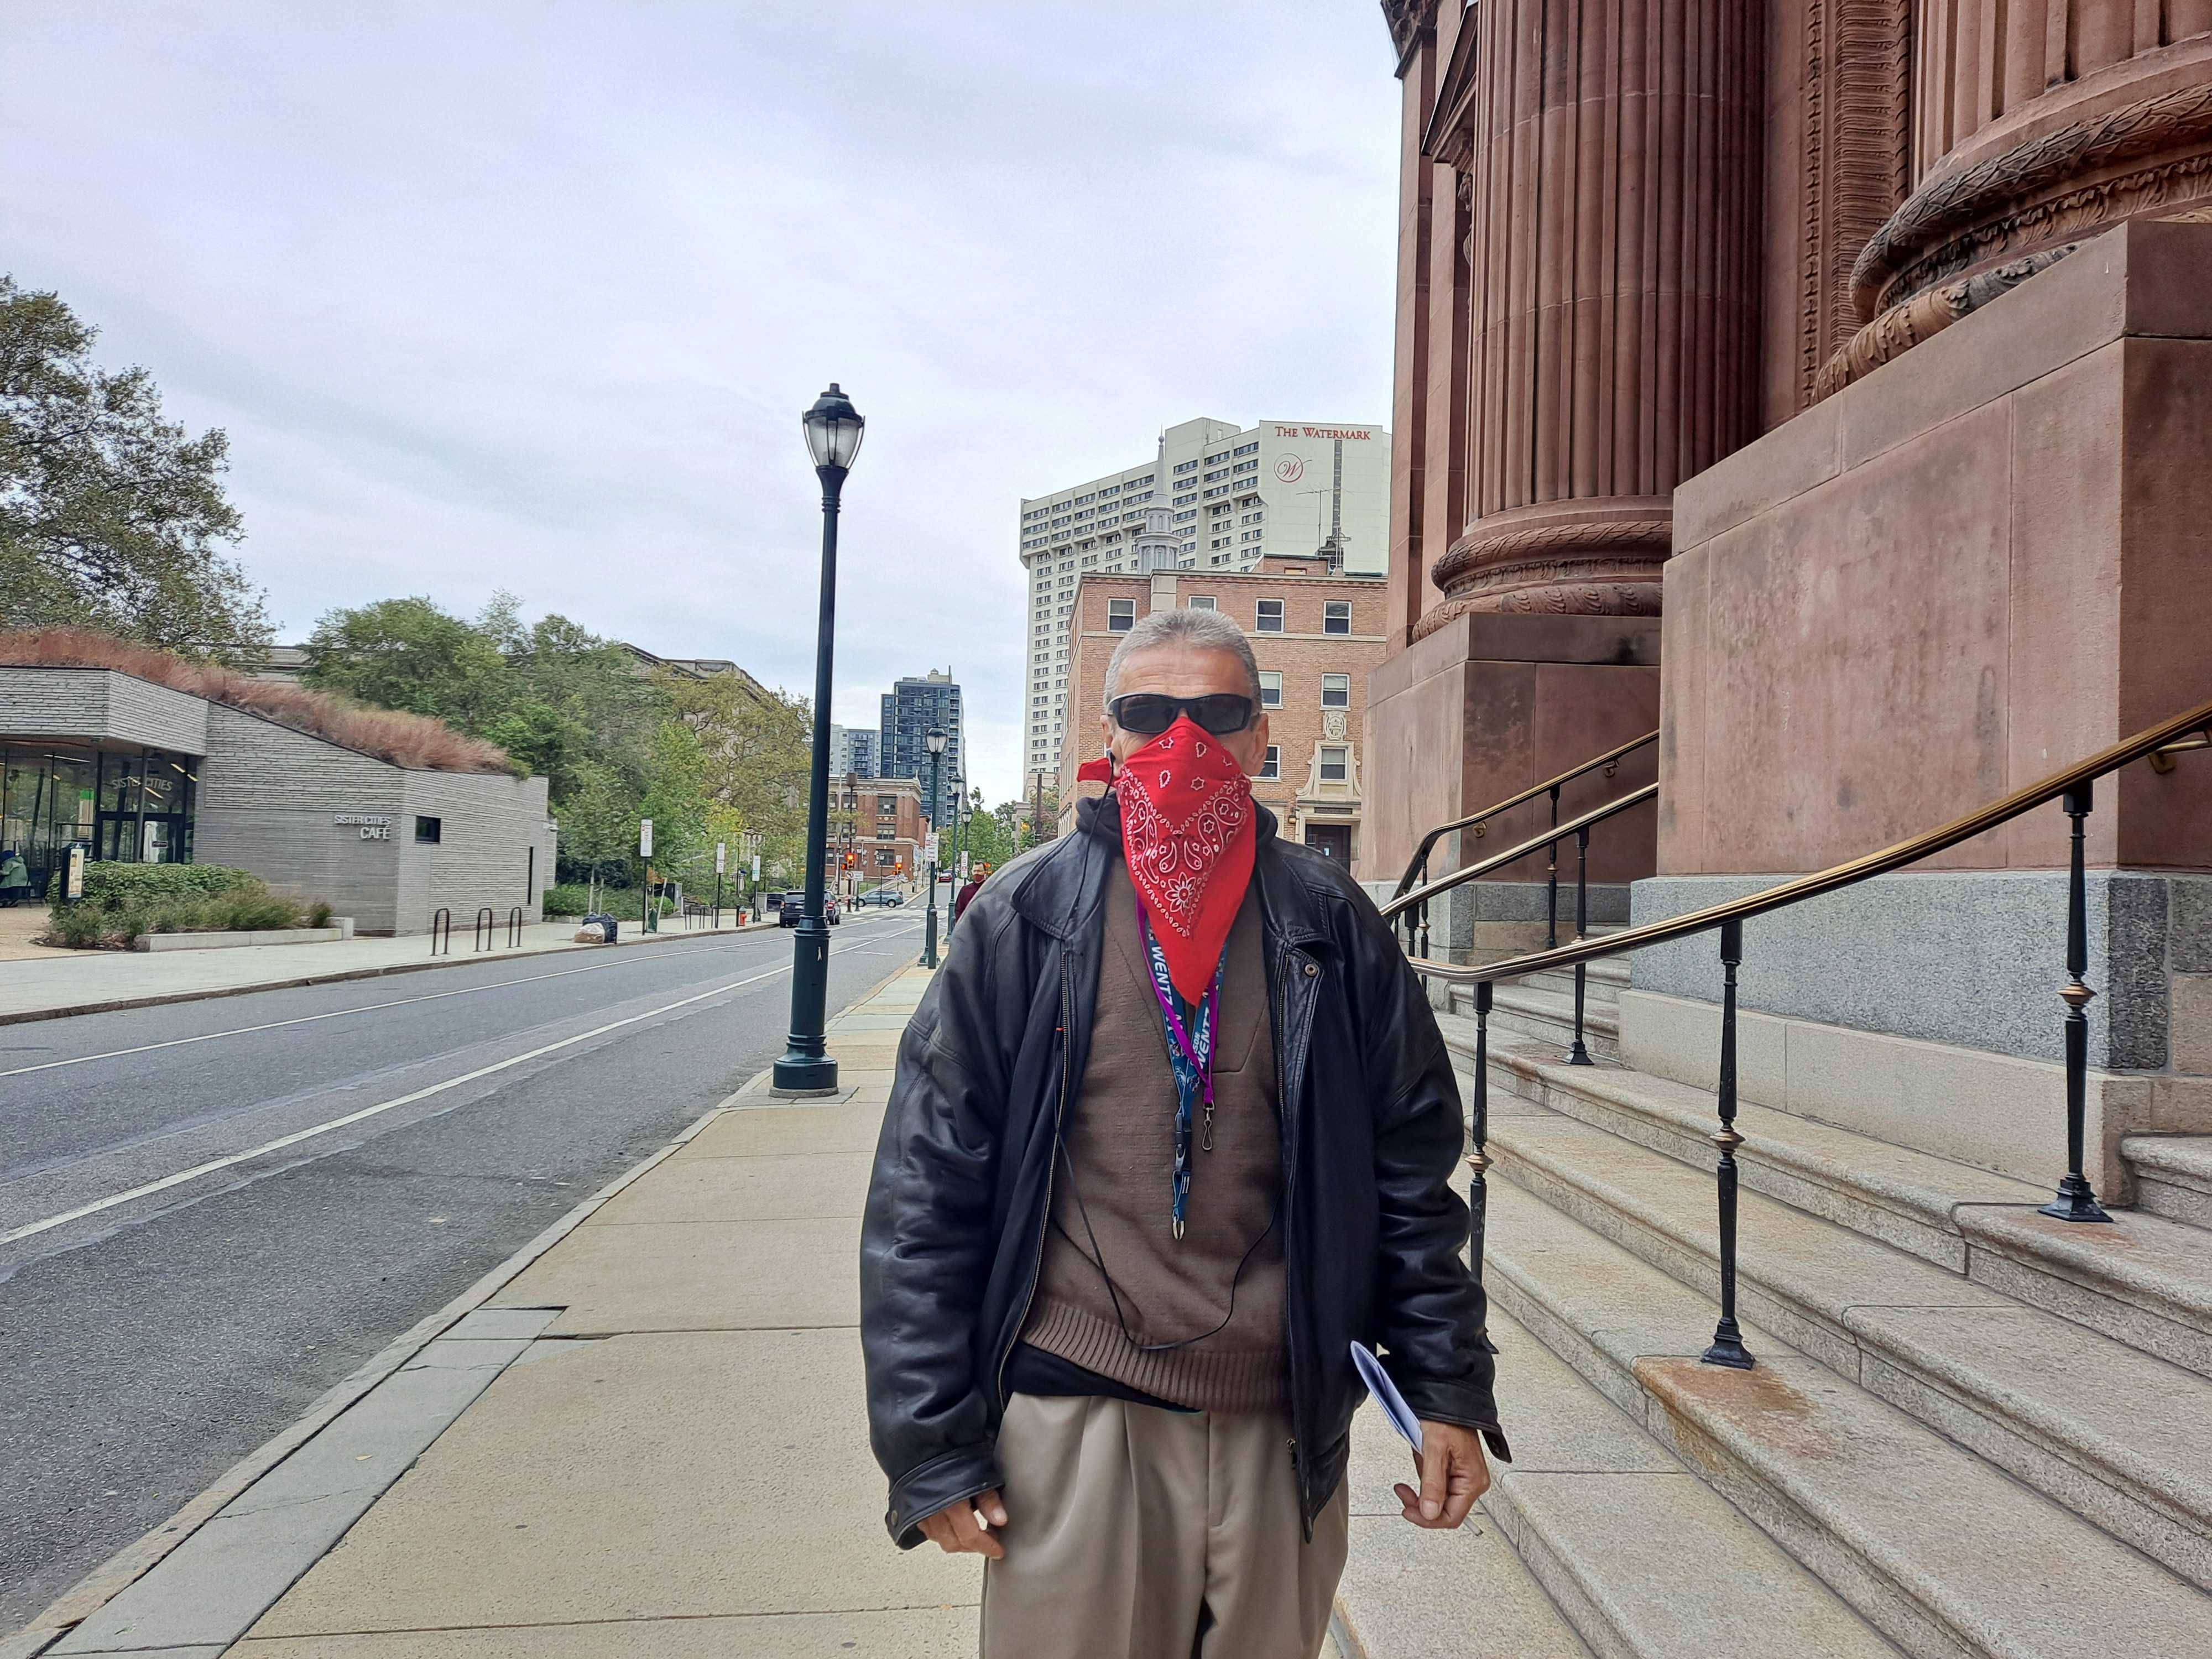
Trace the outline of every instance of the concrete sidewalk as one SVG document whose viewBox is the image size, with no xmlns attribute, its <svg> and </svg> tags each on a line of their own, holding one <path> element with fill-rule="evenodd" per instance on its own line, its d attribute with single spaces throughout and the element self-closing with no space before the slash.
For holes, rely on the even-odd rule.
<svg viewBox="0 0 2212 1659">
<path fill-rule="evenodd" d="M 267 1659 L 583 1659 L 583 1656 L 824 1656 L 917 1659 L 975 1652 L 980 1563 L 892 1547 L 881 1525 L 885 1485 L 868 1451 L 857 1319 L 857 1243 L 867 1176 L 901 1031 L 929 976 L 909 967 L 832 1023 L 846 1097 L 826 1104 L 780 1103 L 758 1079 L 528 1253 L 417 1333 L 381 1380 L 294 1433 L 270 1455 L 65 1600 L 0 1656 L 106 1654 Z M 1490 1593 L 1484 1655 L 1575 1653 L 1504 1620 L 1520 1601 L 1550 1614 L 1503 1540 L 1474 1523 L 1453 1535 L 1406 1527 L 1389 1489 L 1408 1460 L 1371 1410 L 1361 1412 L 1353 1464 L 1353 1554 L 1336 1659 L 1461 1651 L 1467 1620 L 1425 1590 L 1439 1571 Z"/>
<path fill-rule="evenodd" d="M 679 919 L 667 919 L 659 934 L 641 933 L 635 922 L 623 922 L 615 947 L 576 944 L 574 921 L 531 924 L 524 928 L 520 948 L 508 948 L 503 923 L 490 950 L 473 951 L 468 933 L 458 928 L 450 953 L 433 956 L 427 934 L 159 953 L 104 951 L 40 952 L 36 958 L 0 963 L 0 1024 L 197 1000 L 267 988 L 357 978 L 567 951 L 616 949 L 707 934 L 773 929 L 774 921 L 712 930 L 700 923 L 686 930 Z"/>
</svg>

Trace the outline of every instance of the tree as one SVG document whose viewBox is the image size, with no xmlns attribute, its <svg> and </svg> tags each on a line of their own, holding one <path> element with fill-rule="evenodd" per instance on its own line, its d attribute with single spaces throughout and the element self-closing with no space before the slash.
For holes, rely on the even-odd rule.
<svg viewBox="0 0 2212 1659">
<path fill-rule="evenodd" d="M 223 550 L 242 537 L 242 522 L 223 491 L 228 439 L 219 428 L 195 435 L 163 416 L 160 394 L 144 368 L 104 371 L 90 359 L 96 333 L 52 293 L 27 290 L 0 274 L 0 627 L 75 625 L 184 650 L 267 643 L 272 634 L 261 593 Z"/>
<path fill-rule="evenodd" d="M 702 757 L 704 788 L 710 801 L 733 812 L 744 829 L 763 836 L 763 862 L 786 857 L 785 844 L 805 832 L 811 756 L 811 717 L 808 702 L 761 687 L 745 677 L 721 673 L 701 678 L 671 674 L 660 680 L 678 719 L 696 735 Z M 793 856 L 803 863 L 803 850 Z"/>
<path fill-rule="evenodd" d="M 404 709 L 438 718 L 472 735 L 490 738 L 492 728 L 520 701 L 504 657 L 495 638 L 466 620 L 446 612 L 428 597 L 418 596 L 331 611 L 319 619 L 305 647 L 308 660 L 302 683 L 383 708 Z"/>
<path fill-rule="evenodd" d="M 971 855 L 971 869 L 975 860 L 988 862 L 995 869 L 1012 858 L 1024 848 L 1015 831 L 1015 815 L 1019 803 L 1007 802 L 994 809 L 985 809 L 983 793 L 979 789 L 973 791 L 974 812 L 963 831 L 964 845 Z"/>
</svg>

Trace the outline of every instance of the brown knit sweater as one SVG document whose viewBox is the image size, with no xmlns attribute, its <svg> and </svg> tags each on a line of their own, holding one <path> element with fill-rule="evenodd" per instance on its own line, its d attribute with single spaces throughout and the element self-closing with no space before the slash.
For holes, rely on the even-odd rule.
<svg viewBox="0 0 2212 1659">
<path fill-rule="evenodd" d="M 1194 1103 L 1193 1174 L 1182 1240 L 1172 1237 L 1170 1196 L 1176 1095 L 1168 1046 L 1134 911 L 1134 892 L 1124 865 L 1115 860 L 1106 890 L 1103 949 L 1089 1060 L 1062 1128 L 1068 1158 L 1054 1169 L 1051 1218 L 1036 1294 L 1022 1338 L 1034 1346 L 1171 1404 L 1223 1413 L 1280 1409 L 1285 1401 L 1285 1290 L 1280 1219 L 1274 1213 L 1280 1178 L 1278 1089 L 1257 896 L 1249 891 L 1229 937 L 1215 1046 L 1212 1151 L 1205 1150 L 1203 1099 Z M 1148 1354 L 1143 1347 L 1200 1335 L 1230 1316 L 1232 1281 L 1235 1309 L 1225 1328 L 1188 1346 Z M 1109 1273 L 1133 1344 L 1124 1335 L 1105 1275 Z"/>
</svg>

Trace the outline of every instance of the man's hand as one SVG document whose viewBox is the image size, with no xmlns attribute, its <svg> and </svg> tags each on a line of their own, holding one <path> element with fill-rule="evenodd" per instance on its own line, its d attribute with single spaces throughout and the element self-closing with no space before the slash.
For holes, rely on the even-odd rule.
<svg viewBox="0 0 2212 1659">
<path fill-rule="evenodd" d="M 1005 1528 L 1008 1518 L 999 1492 L 994 1489 L 957 1502 L 920 1522 L 924 1535 L 947 1553 L 973 1553 L 994 1559 L 1004 1559 L 1004 1547 L 988 1528 Z M 1481 1477 L 1486 1486 L 1486 1474 Z"/>
<path fill-rule="evenodd" d="M 1492 1480 L 1478 1431 L 1460 1426 L 1425 1420 L 1421 1422 L 1423 1449 L 1414 1458 L 1419 1491 L 1402 1482 L 1394 1486 L 1406 1520 L 1430 1529 L 1452 1529 L 1460 1526 Z"/>
</svg>

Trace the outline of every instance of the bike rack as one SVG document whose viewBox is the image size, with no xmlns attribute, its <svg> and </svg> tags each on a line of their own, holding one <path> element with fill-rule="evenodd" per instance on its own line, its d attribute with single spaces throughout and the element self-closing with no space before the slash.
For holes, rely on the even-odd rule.
<svg viewBox="0 0 2212 1659">
<path fill-rule="evenodd" d="M 480 907 L 476 917 L 473 948 L 480 951 L 494 948 L 496 936 L 495 912 L 493 907 L 487 905 Z"/>
<path fill-rule="evenodd" d="M 450 908 L 441 907 L 434 915 L 431 928 L 431 953 L 434 957 L 440 954 L 450 954 L 452 920 Z M 441 932 L 442 927 L 443 942 L 441 945 Z"/>
<path fill-rule="evenodd" d="M 522 942 L 522 931 L 524 925 L 523 907 L 517 905 L 511 908 L 507 921 L 507 948 L 520 949 Z"/>
</svg>

